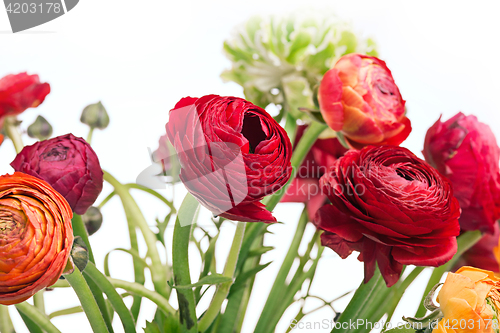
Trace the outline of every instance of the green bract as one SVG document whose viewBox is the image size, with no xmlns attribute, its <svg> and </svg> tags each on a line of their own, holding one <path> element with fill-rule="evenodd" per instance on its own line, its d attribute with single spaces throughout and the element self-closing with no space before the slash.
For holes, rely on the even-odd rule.
<svg viewBox="0 0 500 333">
<path fill-rule="evenodd" d="M 224 50 L 227 56 L 232 62 L 232 68 L 223 72 L 221 76 L 224 80 L 236 82 L 243 87 L 246 98 L 255 104 L 264 108 L 273 102 L 280 109 L 286 109 L 296 118 L 302 117 L 303 113 L 298 111 L 298 107 L 316 109 L 313 98 L 315 87 L 320 81 L 325 72 L 343 55 L 356 52 L 376 56 L 375 43 L 370 39 L 363 39 L 356 36 L 350 25 L 331 15 L 294 14 L 287 17 L 253 17 L 235 31 L 234 37 L 224 43 Z"/>
</svg>

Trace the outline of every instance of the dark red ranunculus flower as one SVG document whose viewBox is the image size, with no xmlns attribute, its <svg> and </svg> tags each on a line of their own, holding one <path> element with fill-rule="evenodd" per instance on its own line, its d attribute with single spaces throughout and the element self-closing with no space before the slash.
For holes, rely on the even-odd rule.
<svg viewBox="0 0 500 333">
<path fill-rule="evenodd" d="M 36 107 L 42 103 L 47 95 L 50 93 L 50 85 L 47 83 L 41 83 L 39 79 L 38 75 L 28 75 L 26 72 L 14 75 L 8 75 L 0 79 L 0 118 L 6 116 L 19 114 L 31 107 Z"/>
<path fill-rule="evenodd" d="M 166 127 L 168 137 L 177 152 L 181 166 L 180 178 L 190 193 L 212 212 L 225 218 L 246 222 L 262 221 L 271 222 L 277 221 L 259 201 L 264 197 L 277 191 L 287 182 L 291 175 L 291 166 L 290 162 L 292 150 L 291 143 L 284 129 L 263 109 L 240 98 L 209 95 L 199 98 L 186 97 L 180 100 L 170 112 L 170 117 Z"/>
<path fill-rule="evenodd" d="M 302 164 L 297 171 L 296 177 L 291 183 L 281 201 L 282 202 L 302 202 L 306 204 L 307 209 L 310 220 L 312 221 L 317 210 L 326 203 L 327 196 L 320 190 L 319 181 L 321 177 L 336 160 L 345 154 L 348 150 L 335 138 L 330 138 L 326 139 L 317 139 L 306 156 Z M 297 127 L 297 133 L 294 148 L 299 141 L 308 125 L 302 125 Z"/>
<path fill-rule="evenodd" d="M 493 226 L 500 217 L 500 180 L 499 165 L 500 151 L 494 135 L 488 125 L 479 122 L 474 115 L 466 116 L 461 112 L 445 122 L 438 121 L 430 127 L 426 134 L 423 153 L 427 162 L 433 166 L 448 178 L 453 185 L 455 196 L 459 201 L 462 211 L 460 219 L 461 230 L 479 230 L 490 233 L 494 232 Z"/>
<path fill-rule="evenodd" d="M 497 249 L 499 245 L 500 231 L 498 223 L 494 223 L 494 234 L 484 234 L 482 238 L 472 247 L 464 253 L 463 253 L 453 269 L 456 270 L 463 266 L 470 266 L 486 270 L 492 271 L 496 273 L 500 273 L 500 267 L 497 258 Z"/>
<path fill-rule="evenodd" d="M 347 54 L 339 59 L 332 69 L 325 73 L 318 90 L 318 98 L 321 114 L 328 125 L 334 130 L 342 133 L 345 137 L 348 144 L 357 149 L 367 145 L 398 145 L 406 139 L 411 131 L 411 122 L 405 115 L 405 102 L 402 97 L 389 69 L 383 61 L 375 57 L 358 54 Z"/>
<path fill-rule="evenodd" d="M 323 191 L 333 203 L 324 206 L 317 211 L 314 222 L 318 228 L 325 231 L 321 236 L 322 244 L 331 248 L 344 259 L 354 251 L 360 252 L 358 259 L 364 262 L 365 270 L 365 283 L 371 279 L 377 263 L 387 285 L 391 286 L 398 281 L 403 265 L 432 266 L 437 267 L 449 261 L 457 250 L 456 237 L 460 231 L 458 220 L 461 212 L 449 181 L 424 161 L 418 158 L 407 149 L 395 146 L 368 146 L 359 151 L 349 151 L 333 165 L 320 181 Z"/>
<path fill-rule="evenodd" d="M 36 143 L 30 146 L 25 146 L 10 165 L 17 171 L 32 175 L 46 181 L 66 199 L 75 213 L 81 215 L 94 203 L 101 191 L 103 186 L 103 173 L 97 156 L 91 147 L 84 139 L 75 137 L 71 133 Z"/>
</svg>

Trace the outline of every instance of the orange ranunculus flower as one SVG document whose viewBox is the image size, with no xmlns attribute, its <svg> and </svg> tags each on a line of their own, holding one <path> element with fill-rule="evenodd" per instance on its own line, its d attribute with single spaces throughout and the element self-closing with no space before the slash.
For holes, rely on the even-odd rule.
<svg viewBox="0 0 500 333">
<path fill-rule="evenodd" d="M 23 173 L 17 172 L 12 175 L 6 175 L 0 176 L 0 304 L 7 305 L 16 304 L 26 300 L 42 289 L 55 283 L 62 273 L 67 263 L 73 243 L 73 234 L 71 222 L 72 214 L 71 208 L 65 199 L 45 181 Z"/>
<path fill-rule="evenodd" d="M 318 99 L 321 113 L 326 123 L 335 131 L 342 133 L 351 147 L 358 149 L 367 145 L 398 145 L 406 139 L 411 131 L 411 122 L 405 115 L 405 102 L 402 97 L 389 69 L 383 61 L 375 57 L 358 54 L 349 54 L 340 58 L 333 68 L 326 72 L 320 84 L 318 92 Z"/>
<path fill-rule="evenodd" d="M 438 295 L 438 299 L 444 318 L 439 322 L 438 327 L 433 330 L 433 333 L 458 333 L 465 332 L 488 333 L 496 332 L 496 328 L 498 324 L 497 314 L 500 307 L 500 278 L 496 277 L 493 272 L 479 269 L 467 266 L 464 266 L 455 273 L 449 273 L 443 286 Z"/>
</svg>

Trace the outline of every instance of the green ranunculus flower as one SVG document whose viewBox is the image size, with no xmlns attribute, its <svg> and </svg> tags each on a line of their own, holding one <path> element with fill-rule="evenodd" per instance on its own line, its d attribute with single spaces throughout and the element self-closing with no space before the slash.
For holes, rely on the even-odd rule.
<svg viewBox="0 0 500 333">
<path fill-rule="evenodd" d="M 236 82 L 243 87 L 246 98 L 255 104 L 264 108 L 273 102 L 282 110 L 287 110 L 296 118 L 300 118 L 304 115 L 297 107 L 316 109 L 313 96 L 314 92 L 324 73 L 343 55 L 350 53 L 362 53 L 376 56 L 375 43 L 370 39 L 359 38 L 352 30 L 352 26 L 332 15 L 307 13 L 297 13 L 286 17 L 253 17 L 235 31 L 234 37 L 224 42 L 224 50 L 227 56 L 232 62 L 232 68 L 223 72 L 222 76 L 223 80 Z"/>
</svg>

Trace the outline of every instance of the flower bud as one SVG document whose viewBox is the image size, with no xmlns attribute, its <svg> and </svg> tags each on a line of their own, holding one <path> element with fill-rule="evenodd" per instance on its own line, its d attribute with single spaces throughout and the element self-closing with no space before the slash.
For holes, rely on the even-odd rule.
<svg viewBox="0 0 500 333">
<path fill-rule="evenodd" d="M 103 172 L 100 166 L 98 158 L 96 154 L 91 147 L 84 139 L 75 137 L 71 133 L 36 143 L 30 146 L 25 146 L 10 165 L 17 171 L 32 175 L 46 181 L 57 191 L 62 194 L 76 214 L 83 215 L 86 211 L 95 201 L 102 190 L 103 182 Z"/>
<path fill-rule="evenodd" d="M 84 223 L 87 231 L 89 235 L 92 235 L 99 230 L 102 224 L 103 218 L 102 214 L 99 208 L 92 206 L 93 207 L 89 207 L 85 214 L 82 217 Z"/>
<path fill-rule="evenodd" d="M 350 146 L 356 149 L 369 145 L 399 145 L 407 138 L 411 131 L 411 122 L 406 116 L 405 103 L 393 78 L 391 72 L 383 61 L 375 57 L 358 54 L 348 54 L 339 59 L 332 69 L 325 73 L 318 90 L 318 100 L 321 113 L 327 125 L 335 131 L 340 132 Z"/>
<path fill-rule="evenodd" d="M 495 233 L 494 226 L 500 217 L 500 169 L 499 164 L 500 150 L 494 134 L 488 125 L 479 121 L 474 115 L 467 116 L 460 112 L 443 123 L 440 118 L 427 132 L 424 145 L 423 155 L 428 162 L 451 181 L 454 191 L 454 196 L 458 199 L 462 212 L 459 223 L 462 231 L 477 230 L 491 234 Z"/>
<path fill-rule="evenodd" d="M 109 124 L 109 117 L 107 112 L 105 108 L 100 101 L 97 103 L 88 105 L 82 112 L 80 120 L 82 123 L 86 124 L 92 128 L 105 129 Z"/>
<path fill-rule="evenodd" d="M 34 123 L 29 126 L 27 130 L 28 135 L 32 138 L 35 138 L 41 141 L 41 140 L 45 140 L 49 138 L 52 134 L 53 133 L 53 129 L 49 122 L 43 117 L 39 115 L 36 119 Z"/>
<path fill-rule="evenodd" d="M 76 236 L 74 240 L 73 247 L 71 253 L 71 257 L 74 264 L 80 271 L 84 271 L 88 263 L 89 257 L 88 250 L 86 245 L 82 238 L 80 236 Z"/>
</svg>

